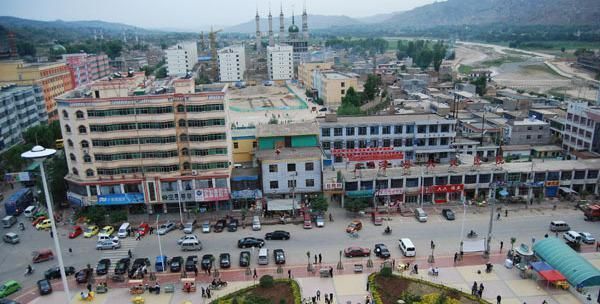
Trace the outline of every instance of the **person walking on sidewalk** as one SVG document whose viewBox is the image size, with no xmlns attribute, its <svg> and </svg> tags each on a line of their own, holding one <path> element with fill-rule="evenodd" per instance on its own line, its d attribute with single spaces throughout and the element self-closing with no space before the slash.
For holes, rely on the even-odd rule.
<svg viewBox="0 0 600 304">
<path fill-rule="evenodd" d="M 320 301 L 321 296 L 320 298 L 320 296 L 321 294 L 319 289 L 318 291 L 317 289 L 316 294 L 317 301 Z"/>
<path fill-rule="evenodd" d="M 504 242 L 503 244 L 503 241 L 500 241 L 500 252 L 502 252 L 503 246 Z"/>
<path fill-rule="evenodd" d="M 478 285 L 476 281 L 475 280 L 472 286 L 472 293 L 470 294 L 474 295 L 477 295 Z"/>
<path fill-rule="evenodd" d="M 507 217 L 508 213 L 508 209 L 505 209 L 505 217 Z"/>
<path fill-rule="evenodd" d="M 318 255 L 318 261 L 320 265 L 322 262 L 322 256 L 320 252 Z"/>
<path fill-rule="evenodd" d="M 317 254 L 315 254 L 314 257 L 314 264 L 317 264 L 318 258 Z"/>
<path fill-rule="evenodd" d="M 458 259 L 458 254 L 459 253 L 455 252 L 454 257 L 454 264 L 456 264 Z"/>
<path fill-rule="evenodd" d="M 291 279 L 291 269 L 288 269 L 288 279 Z"/>
<path fill-rule="evenodd" d="M 501 295 L 498 295 L 496 299 L 497 299 L 497 304 L 501 304 Z"/>
</svg>

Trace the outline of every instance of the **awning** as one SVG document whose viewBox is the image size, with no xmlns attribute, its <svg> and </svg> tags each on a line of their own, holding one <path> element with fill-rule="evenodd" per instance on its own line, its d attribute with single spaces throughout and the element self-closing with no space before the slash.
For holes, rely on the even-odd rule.
<svg viewBox="0 0 600 304">
<path fill-rule="evenodd" d="M 532 262 L 531 265 L 534 270 L 538 272 L 543 271 L 551 270 L 555 269 L 543 261 L 539 261 L 537 262 Z"/>
<path fill-rule="evenodd" d="M 139 204 L 144 204 L 144 195 L 141 193 L 125 193 L 123 194 L 118 194 L 98 195 L 98 205 L 118 205 Z"/>
<path fill-rule="evenodd" d="M 509 192 L 505 189 L 503 189 L 499 191 L 499 194 L 504 197 L 508 196 L 509 194 Z"/>
<path fill-rule="evenodd" d="M 233 177 L 230 177 L 231 181 L 239 182 L 240 181 L 254 181 L 258 180 L 258 176 L 237 176 Z"/>
<path fill-rule="evenodd" d="M 545 238 L 535 242 L 534 247 L 535 254 L 542 260 L 557 270 L 574 286 L 596 286 L 600 285 L 600 272 L 596 267 L 558 238 L 550 237 L 552 238 Z"/>
<path fill-rule="evenodd" d="M 362 190 L 350 191 L 346 191 L 346 196 L 351 197 L 357 198 L 362 197 L 372 197 L 374 194 L 374 190 L 370 189 L 372 190 Z"/>
<path fill-rule="evenodd" d="M 567 187 L 559 187 L 559 189 L 567 194 L 577 194 L 577 192 Z"/>
<path fill-rule="evenodd" d="M 546 280 L 550 282 L 565 281 L 566 281 L 566 279 L 559 271 L 552 269 L 553 270 L 549 270 L 539 271 L 539 274 Z"/>
<path fill-rule="evenodd" d="M 293 199 L 274 199 L 272 200 L 268 200 L 267 203 L 267 210 L 270 211 L 288 211 L 294 209 L 299 209 L 299 202 L 294 202 Z"/>
<path fill-rule="evenodd" d="M 231 198 L 234 199 L 257 199 L 262 198 L 262 191 L 258 189 L 254 189 L 256 190 L 244 190 L 232 191 L 231 194 Z"/>
</svg>

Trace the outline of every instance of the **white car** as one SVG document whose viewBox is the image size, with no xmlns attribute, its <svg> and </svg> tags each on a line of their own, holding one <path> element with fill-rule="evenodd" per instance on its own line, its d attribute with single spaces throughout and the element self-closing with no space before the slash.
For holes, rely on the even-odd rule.
<svg viewBox="0 0 600 304">
<path fill-rule="evenodd" d="M 202 232 L 205 233 L 209 233 L 211 230 L 211 226 L 209 221 L 205 221 L 202 225 Z"/>
<path fill-rule="evenodd" d="M 198 241 L 198 237 L 195 235 L 184 235 L 184 236 L 179 239 L 178 238 L 177 244 L 180 245 L 185 241 L 187 240 L 191 240 Z"/>
<path fill-rule="evenodd" d="M 110 249 L 117 249 L 121 247 L 120 241 L 118 239 L 116 240 L 106 240 L 97 242 L 96 247 L 97 250 Z"/>
<path fill-rule="evenodd" d="M 102 233 L 98 234 L 98 240 L 97 242 L 109 241 L 111 240 L 115 241 L 119 241 L 119 240 L 118 236 L 114 236 L 114 237 L 110 235 Z"/>
<path fill-rule="evenodd" d="M 190 221 L 184 224 L 184 227 L 183 232 L 186 234 L 191 234 L 193 231 L 195 227 L 196 221 L 194 220 L 195 221 Z"/>
<path fill-rule="evenodd" d="M 316 226 L 320 228 L 320 227 L 324 227 L 325 223 L 323 216 L 317 216 L 316 219 Z"/>
<path fill-rule="evenodd" d="M 580 237 L 581 235 L 582 241 L 586 244 L 594 244 L 595 242 L 595 238 L 590 234 L 592 233 L 586 232 L 579 232 Z"/>
</svg>

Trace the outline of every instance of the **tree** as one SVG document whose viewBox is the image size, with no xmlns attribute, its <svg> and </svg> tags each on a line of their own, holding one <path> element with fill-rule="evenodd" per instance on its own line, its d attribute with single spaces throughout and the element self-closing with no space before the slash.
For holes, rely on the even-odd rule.
<svg viewBox="0 0 600 304">
<path fill-rule="evenodd" d="M 274 283 L 274 279 L 272 276 L 268 275 L 264 275 L 259 279 L 259 283 L 260 287 L 267 288 L 273 287 Z"/>
<path fill-rule="evenodd" d="M 159 68 L 155 73 L 155 76 L 159 79 L 168 77 L 167 76 L 167 68 L 163 66 L 164 67 Z"/>
<path fill-rule="evenodd" d="M 53 202 L 59 204 L 65 201 L 67 189 L 67 185 L 64 179 L 68 172 L 68 168 L 66 159 L 66 155 L 63 153 L 57 153 L 55 157 L 52 158 L 50 162 L 48 162 L 47 173 L 48 178 L 50 186 L 52 198 Z"/>
<path fill-rule="evenodd" d="M 361 105 L 361 99 L 359 95 L 352 86 L 346 91 L 346 95 L 342 98 L 342 105 L 347 104 L 352 105 L 358 107 Z"/>
<path fill-rule="evenodd" d="M 351 198 L 347 199 L 344 205 L 346 210 L 356 213 L 368 207 L 369 206 L 369 202 L 367 199 L 363 198 Z"/>
<path fill-rule="evenodd" d="M 443 43 L 443 42 L 439 41 L 434 45 L 433 50 L 433 54 L 432 61 L 434 68 L 435 72 L 439 72 L 440 67 L 445 56 L 446 52 L 446 48 Z"/>
<path fill-rule="evenodd" d="M 482 96 L 484 95 L 486 91 L 487 81 L 487 77 L 483 76 L 481 76 L 471 81 L 470 82 L 470 83 L 476 86 L 476 93 Z"/>
<path fill-rule="evenodd" d="M 318 197 L 311 202 L 311 209 L 320 213 L 326 212 L 328 209 L 328 202 L 326 198 L 322 195 L 319 195 Z"/>
<path fill-rule="evenodd" d="M 379 87 L 381 84 L 381 79 L 376 75 L 370 74 L 368 76 L 364 86 L 363 96 L 365 100 L 369 101 L 374 99 L 375 96 L 378 91 Z"/>
<path fill-rule="evenodd" d="M 18 54 L 22 57 L 27 56 L 35 57 L 36 55 L 36 50 L 35 45 L 29 42 L 20 40 L 17 44 L 17 50 Z"/>
<path fill-rule="evenodd" d="M 120 56 L 123 48 L 123 44 L 124 43 L 119 40 L 110 40 L 103 45 L 103 51 L 112 59 L 113 59 Z"/>
<path fill-rule="evenodd" d="M 415 62 L 422 70 L 424 70 L 428 68 L 432 62 L 433 58 L 433 51 L 428 48 L 424 48 L 418 53 L 416 57 Z"/>
</svg>

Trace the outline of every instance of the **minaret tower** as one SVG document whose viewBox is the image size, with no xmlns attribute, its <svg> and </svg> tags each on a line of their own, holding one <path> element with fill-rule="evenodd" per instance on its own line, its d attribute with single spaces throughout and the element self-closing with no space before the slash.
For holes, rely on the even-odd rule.
<svg viewBox="0 0 600 304">
<path fill-rule="evenodd" d="M 281 3 L 280 10 L 280 14 L 279 18 L 280 20 L 280 25 L 279 42 L 282 43 L 285 39 L 285 31 L 284 20 L 284 16 L 282 8 L 282 4 Z"/>
<path fill-rule="evenodd" d="M 256 21 L 256 48 L 257 52 L 260 52 L 261 50 L 261 41 L 260 22 L 260 17 L 258 11 L 258 7 L 256 10 L 255 23 Z"/>
<path fill-rule="evenodd" d="M 269 6 L 268 24 L 269 26 L 269 33 L 268 31 L 269 39 L 269 46 L 273 46 L 275 45 L 274 38 L 273 30 L 272 17 L 271 10 Z"/>
<path fill-rule="evenodd" d="M 308 26 L 308 17 L 306 9 L 306 2 L 304 2 L 304 5 L 302 17 L 302 31 L 304 41 L 309 39 Z"/>
</svg>

